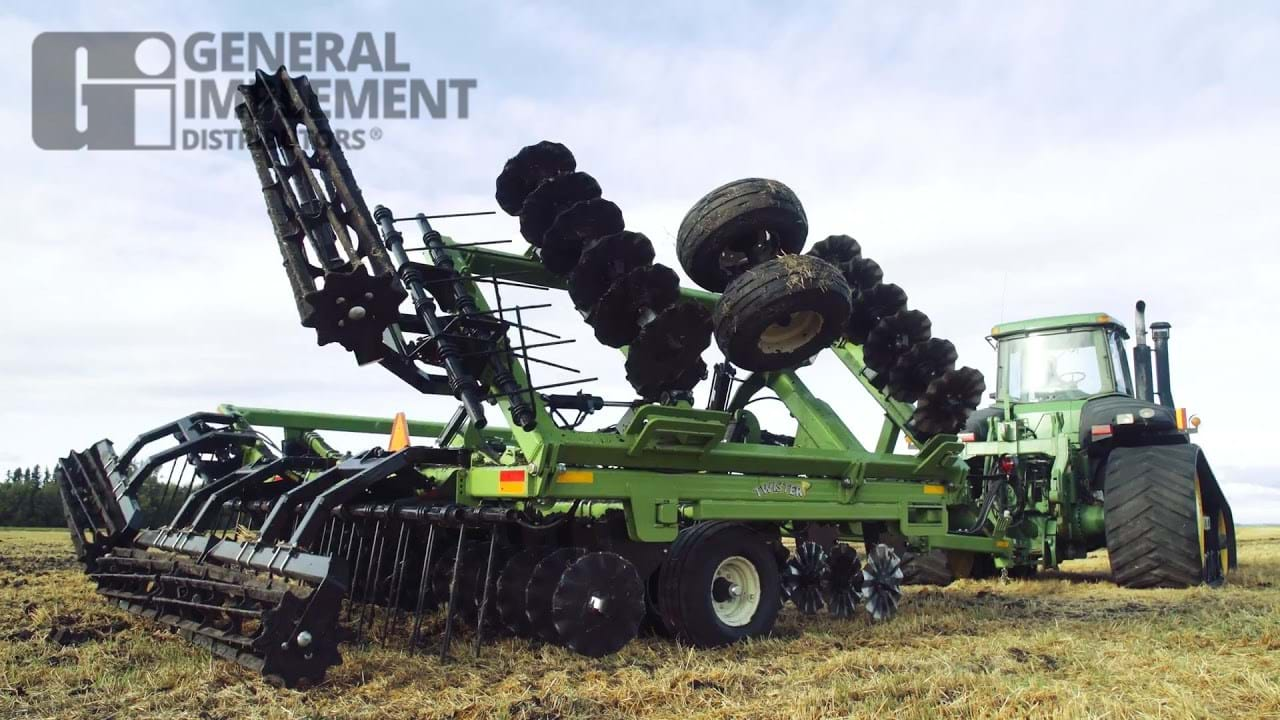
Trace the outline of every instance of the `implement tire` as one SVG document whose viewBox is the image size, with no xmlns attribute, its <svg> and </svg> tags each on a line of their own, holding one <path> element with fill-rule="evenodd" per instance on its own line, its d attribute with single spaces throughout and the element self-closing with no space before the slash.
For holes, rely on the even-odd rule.
<svg viewBox="0 0 1280 720">
<path fill-rule="evenodd" d="M 740 273 L 763 261 L 782 254 L 795 254 L 803 249 L 808 229 L 807 218 L 798 198 L 787 186 L 775 180 L 747 178 L 722 185 L 701 198 L 685 215 L 677 233 L 677 255 L 684 270 L 695 283 L 711 292 L 721 292 Z"/>
<path fill-rule="evenodd" d="M 1184 444 L 1113 449 L 1105 467 L 1104 500 L 1106 538 L 1113 578 L 1118 585 L 1131 588 L 1171 587 L 1179 588 L 1197 585 L 1204 581 L 1218 585 L 1225 574 L 1225 568 L 1218 568 L 1218 552 L 1207 553 L 1204 527 L 1205 507 L 1201 496 L 1200 451 L 1196 445 Z"/>
<path fill-rule="evenodd" d="M 782 588 L 778 561 L 767 537 L 745 524 L 726 521 L 707 521 L 682 530 L 670 549 L 659 576 L 659 607 L 665 625 L 674 636 L 697 647 L 713 647 L 770 634 L 782 604 Z"/>
</svg>

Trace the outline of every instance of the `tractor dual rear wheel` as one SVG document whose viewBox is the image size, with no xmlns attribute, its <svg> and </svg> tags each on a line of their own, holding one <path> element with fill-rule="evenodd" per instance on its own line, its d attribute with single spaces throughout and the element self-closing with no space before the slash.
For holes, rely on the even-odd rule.
<svg viewBox="0 0 1280 720">
<path fill-rule="evenodd" d="M 1225 580 L 1229 559 L 1223 540 L 1229 532 L 1225 513 L 1216 508 L 1206 508 L 1202 478 L 1198 469 L 1199 447 L 1187 444 L 1114 449 L 1109 455 L 1105 469 L 1104 504 L 1107 547 L 1114 580 L 1121 586 L 1136 588 L 1194 586 L 1202 582 L 1216 587 Z"/>
</svg>

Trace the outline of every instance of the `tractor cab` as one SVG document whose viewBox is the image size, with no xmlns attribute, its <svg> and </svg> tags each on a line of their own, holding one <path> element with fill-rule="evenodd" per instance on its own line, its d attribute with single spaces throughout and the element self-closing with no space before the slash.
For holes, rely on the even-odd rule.
<svg viewBox="0 0 1280 720">
<path fill-rule="evenodd" d="M 995 326 L 989 339 L 998 351 L 998 368 L 996 398 L 1000 403 L 1035 403 L 1059 401 L 1082 401 L 1095 396 L 1119 394 L 1133 397 L 1133 384 L 1124 343 L 1129 336 L 1124 326 L 1107 314 L 1076 314 L 1014 322 Z"/>
</svg>

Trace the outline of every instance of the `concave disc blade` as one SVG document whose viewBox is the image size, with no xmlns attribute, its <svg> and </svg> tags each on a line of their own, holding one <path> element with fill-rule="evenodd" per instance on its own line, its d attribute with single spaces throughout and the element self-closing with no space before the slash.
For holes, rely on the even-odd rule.
<svg viewBox="0 0 1280 720">
<path fill-rule="evenodd" d="M 507 562 L 498 578 L 496 597 L 496 603 L 499 617 L 505 626 L 514 634 L 520 637 L 530 637 L 532 630 L 527 616 L 526 595 L 528 585 L 537 563 L 557 548 L 553 546 L 534 546 L 518 552 Z"/>
<path fill-rule="evenodd" d="M 875 621 L 886 620 L 896 613 L 901 594 L 901 585 L 903 578 L 900 559 L 888 545 L 878 544 L 871 552 L 863 569 L 863 583 L 860 595 L 865 607 Z"/>
<path fill-rule="evenodd" d="M 634 269 L 652 264 L 655 255 L 653 245 L 644 234 L 624 231 L 596 239 L 584 246 L 578 261 L 568 279 L 568 291 L 576 307 L 583 311 L 590 311 L 615 281 Z"/>
<path fill-rule="evenodd" d="M 576 160 L 567 147 L 562 144 L 545 140 L 535 144 L 526 146 L 506 162 L 495 183 L 495 198 L 501 209 L 510 215 L 517 215 L 529 193 L 543 181 L 549 178 L 574 171 L 576 167 Z"/>
<path fill-rule="evenodd" d="M 699 356 L 710 345 L 712 328 L 709 310 L 699 304 L 691 302 L 681 302 L 663 311 L 640 331 L 630 346 L 625 366 L 627 379 L 643 398 L 656 398 L 663 392 L 690 390 L 705 374 L 705 365 Z"/>
<path fill-rule="evenodd" d="M 610 347 L 620 347 L 630 344 L 636 337 L 648 315 L 661 312 L 675 303 L 679 296 L 679 278 L 673 270 L 664 265 L 654 264 L 636 268 L 614 281 L 602 295 L 594 310 L 587 318 L 598 341 Z"/>
<path fill-rule="evenodd" d="M 916 344 L 928 340 L 931 336 L 931 320 L 920 310 L 902 310 L 894 314 L 880 318 L 869 333 L 863 349 L 863 356 L 865 364 L 881 376 L 887 376 L 897 363 L 898 359 L 904 355 Z"/>
<path fill-rule="evenodd" d="M 920 398 L 910 421 L 912 428 L 918 433 L 925 436 L 941 433 L 958 433 L 970 415 L 978 406 L 986 389 L 985 381 L 981 372 L 968 366 L 944 373 L 929 384 L 928 388 Z"/>
<path fill-rule="evenodd" d="M 906 308 L 907 295 L 898 285 L 890 283 L 880 283 L 863 290 L 853 293 L 851 311 L 846 335 L 849 340 L 857 344 L 865 343 L 869 334 L 881 318 L 890 316 Z"/>
<path fill-rule="evenodd" d="M 888 376 L 888 389 L 891 397 L 902 402 L 911 403 L 917 401 L 932 381 L 953 368 L 959 355 L 951 341 L 937 338 L 932 338 L 915 345 L 898 359 Z"/>
<path fill-rule="evenodd" d="M 861 258 L 861 248 L 859 243 L 853 238 L 847 235 L 832 235 L 814 244 L 806 254 L 817 257 L 837 267 L 847 277 L 853 271 L 855 262 Z"/>
<path fill-rule="evenodd" d="M 802 613 L 813 614 L 822 608 L 821 584 L 826 568 L 826 551 L 817 543 L 809 541 L 798 545 L 794 554 L 785 564 L 782 576 L 782 586 L 784 594 Z"/>
<path fill-rule="evenodd" d="M 622 232 L 625 224 L 621 211 L 616 204 L 601 197 L 572 204 L 558 214 L 553 222 L 543 235 L 540 257 L 547 270 L 560 275 L 569 273 L 577 263 L 582 249 L 588 242 Z"/>
<path fill-rule="evenodd" d="M 438 602 L 443 605 L 448 603 L 451 598 L 456 603 L 448 609 L 456 618 L 469 625 L 473 625 L 476 619 L 479 587 L 476 570 L 478 566 L 482 571 L 487 559 L 488 548 L 487 542 L 474 541 L 466 543 L 462 550 L 461 564 L 455 590 L 453 574 L 455 556 L 452 552 L 433 563 L 432 590 Z"/>
<path fill-rule="evenodd" d="M 600 657 L 616 652 L 636 636 L 645 612 L 645 591 L 644 584 L 635 566 L 623 557 L 611 552 L 592 552 L 583 556 L 568 566 L 561 576 L 552 601 L 554 624 L 562 642 L 575 652 L 591 657 Z"/>
<path fill-rule="evenodd" d="M 827 555 L 827 571 L 823 579 L 823 587 L 830 615 L 843 618 L 851 617 L 860 604 L 860 592 L 862 584 L 862 566 L 855 550 L 847 545 L 839 544 Z"/>
<path fill-rule="evenodd" d="M 553 611 L 553 599 L 554 593 L 566 568 L 574 561 L 586 553 L 583 548 L 571 547 L 556 549 L 538 562 L 534 569 L 526 588 L 526 613 L 531 633 L 536 637 L 548 642 L 559 642 L 560 638 L 555 626 Z"/>
<path fill-rule="evenodd" d="M 536 247 L 540 247 L 545 233 L 560 213 L 575 203 L 601 197 L 601 188 L 593 176 L 580 172 L 571 172 L 552 177 L 539 184 L 526 198 L 519 212 L 520 230 L 525 240 Z"/>
</svg>

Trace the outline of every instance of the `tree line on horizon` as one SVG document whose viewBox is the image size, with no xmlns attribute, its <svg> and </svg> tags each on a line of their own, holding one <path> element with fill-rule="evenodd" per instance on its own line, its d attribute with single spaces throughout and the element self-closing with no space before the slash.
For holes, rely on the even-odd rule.
<svg viewBox="0 0 1280 720">
<path fill-rule="evenodd" d="M 53 467 L 37 465 L 5 471 L 0 487 L 0 526 L 21 527 L 57 527 L 66 526 L 59 491 L 53 476 Z M 138 495 L 138 501 L 144 512 L 159 507 L 164 504 L 175 508 L 176 493 L 153 476 L 146 478 Z"/>
</svg>

